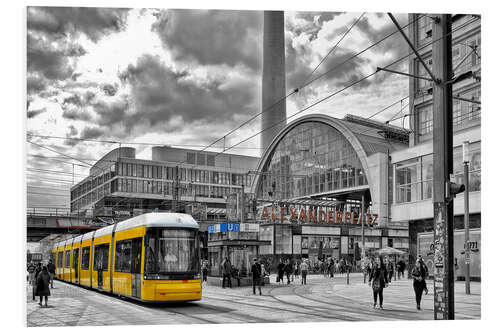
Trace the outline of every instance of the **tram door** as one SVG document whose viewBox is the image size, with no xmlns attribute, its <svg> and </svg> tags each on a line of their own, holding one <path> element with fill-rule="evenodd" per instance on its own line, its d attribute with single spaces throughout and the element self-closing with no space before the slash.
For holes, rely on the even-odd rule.
<svg viewBox="0 0 500 333">
<path fill-rule="evenodd" d="M 132 285 L 132 296 L 140 298 L 141 296 L 141 264 L 142 242 L 142 238 L 136 238 L 132 240 L 132 247 L 131 251 L 132 259 L 132 264 L 131 271 L 132 277 L 131 281 Z"/>
<path fill-rule="evenodd" d="M 73 269 L 75 276 L 74 274 L 75 279 L 74 281 L 75 283 L 79 283 L 78 265 L 79 249 L 75 249 L 73 252 Z"/>
</svg>

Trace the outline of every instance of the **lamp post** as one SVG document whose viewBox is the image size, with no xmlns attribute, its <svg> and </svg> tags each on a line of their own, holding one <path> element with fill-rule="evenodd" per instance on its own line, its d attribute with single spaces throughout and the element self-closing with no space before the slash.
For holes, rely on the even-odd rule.
<svg viewBox="0 0 500 333">
<path fill-rule="evenodd" d="M 464 217 L 465 239 L 465 293 L 470 295 L 470 252 L 469 229 L 469 141 L 465 141 L 462 146 L 463 150 L 464 179 L 465 190 L 464 193 Z"/>
</svg>

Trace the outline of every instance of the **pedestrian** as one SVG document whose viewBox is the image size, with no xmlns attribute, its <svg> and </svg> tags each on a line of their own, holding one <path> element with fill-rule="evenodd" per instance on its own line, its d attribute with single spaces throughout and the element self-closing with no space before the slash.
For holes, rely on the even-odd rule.
<svg viewBox="0 0 500 333">
<path fill-rule="evenodd" d="M 202 266 L 202 280 L 203 282 L 207 282 L 208 270 L 208 261 L 204 260 Z"/>
<path fill-rule="evenodd" d="M 330 258 L 328 264 L 328 271 L 330 275 L 330 278 L 333 278 L 334 276 L 334 263 L 332 258 Z"/>
<path fill-rule="evenodd" d="M 394 273 L 394 266 L 390 259 L 386 257 L 385 259 L 385 263 L 388 273 L 388 279 L 389 283 L 392 282 L 392 278 Z"/>
<path fill-rule="evenodd" d="M 50 277 L 50 283 L 52 289 L 53 287 L 53 282 L 55 271 L 55 266 L 52 261 L 52 259 L 49 259 L 49 261 L 47 265 L 48 272 Z"/>
<path fill-rule="evenodd" d="M 287 277 L 287 284 L 290 284 L 290 276 L 292 275 L 293 271 L 293 269 L 292 264 L 291 264 L 289 259 L 287 259 L 285 265 L 284 269 L 286 277 Z"/>
<path fill-rule="evenodd" d="M 278 273 L 277 277 L 277 281 L 275 282 L 283 283 L 283 279 L 285 270 L 285 264 L 284 264 L 282 259 L 280 257 L 279 263 L 277 267 Z"/>
<path fill-rule="evenodd" d="M 259 291 L 259 295 L 262 295 L 261 285 L 262 271 L 262 265 L 260 264 L 259 263 L 257 258 L 254 258 L 254 262 L 251 268 L 252 276 L 253 293 L 255 296 L 256 292 L 256 286 L 258 287 Z"/>
<path fill-rule="evenodd" d="M 426 271 L 423 265 L 423 261 L 421 260 L 416 261 L 416 265 L 413 269 L 411 273 L 411 275 L 413 279 L 413 286 L 415 294 L 417 309 L 419 310 L 421 309 L 420 305 L 421 303 L 422 295 L 423 291 L 427 288 L 426 285 L 425 279 L 426 275 Z"/>
<path fill-rule="evenodd" d="M 36 267 L 33 262 L 34 261 L 30 261 L 27 267 L 28 277 L 28 281 L 30 285 L 33 285 L 34 283 L 34 278 Z"/>
<path fill-rule="evenodd" d="M 383 290 L 388 284 L 388 277 L 387 270 L 381 258 L 377 258 L 375 265 L 372 270 L 370 275 L 369 282 L 373 290 L 373 295 L 374 301 L 373 308 L 376 308 L 377 298 L 379 299 L 380 309 L 383 309 Z"/>
<path fill-rule="evenodd" d="M 33 290 L 33 300 L 35 300 L 37 284 L 38 279 L 37 281 L 38 276 L 42 270 L 42 264 L 39 262 L 36 267 L 35 270 L 33 284 L 32 288 Z"/>
<path fill-rule="evenodd" d="M 42 306 L 42 298 L 46 299 L 45 300 L 45 307 L 49 306 L 48 305 L 48 296 L 50 296 L 50 287 L 49 289 L 50 277 L 47 267 L 45 266 L 44 265 L 41 271 L 38 275 L 37 277 L 36 290 L 36 296 L 40 297 L 39 305 Z"/>
<path fill-rule="evenodd" d="M 305 259 L 304 259 L 300 265 L 300 267 L 302 278 L 301 284 L 306 285 L 306 279 L 308 271 L 308 266 Z"/>
<path fill-rule="evenodd" d="M 295 261 L 294 266 L 294 274 L 295 278 L 298 278 L 299 276 L 300 266 L 298 261 Z"/>
<path fill-rule="evenodd" d="M 401 270 L 402 278 L 404 278 L 404 273 L 406 269 L 406 264 L 404 260 L 401 260 Z"/>
<path fill-rule="evenodd" d="M 222 288 L 225 288 L 225 282 L 227 278 L 229 287 L 230 288 L 232 288 L 231 276 L 232 266 L 230 261 L 228 257 L 225 257 L 225 259 L 222 265 L 222 271 L 223 277 L 222 284 Z"/>
<path fill-rule="evenodd" d="M 427 285 L 425 281 L 425 277 L 426 279 L 428 275 L 428 268 L 423 259 L 420 254 L 419 257 L 417 261 L 419 261 L 423 268 L 425 272 L 424 277 L 424 291 L 426 295 L 428 294 L 428 290 Z"/>
</svg>

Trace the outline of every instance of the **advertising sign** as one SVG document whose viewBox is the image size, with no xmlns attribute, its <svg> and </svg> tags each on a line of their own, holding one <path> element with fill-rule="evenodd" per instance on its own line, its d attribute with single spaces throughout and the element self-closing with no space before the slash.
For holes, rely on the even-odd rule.
<svg viewBox="0 0 500 333">
<path fill-rule="evenodd" d="M 432 277 L 434 270 L 434 248 L 435 246 L 432 232 L 427 232 L 417 234 L 417 255 L 421 255 L 429 270 L 429 273 Z M 465 265 L 467 260 L 465 248 L 465 235 L 464 230 L 454 230 L 454 255 L 455 261 L 454 265 L 456 277 L 465 277 Z M 480 277 L 481 265 L 481 259 L 480 252 L 481 244 L 480 229 L 470 229 L 470 236 L 470 267 L 471 277 Z"/>
</svg>

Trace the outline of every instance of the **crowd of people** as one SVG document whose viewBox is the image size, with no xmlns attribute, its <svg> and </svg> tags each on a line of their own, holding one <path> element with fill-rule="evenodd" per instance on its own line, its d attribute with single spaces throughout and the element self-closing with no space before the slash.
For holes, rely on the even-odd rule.
<svg viewBox="0 0 500 333">
<path fill-rule="evenodd" d="M 33 300 L 35 300 L 36 295 L 40 297 L 39 305 L 43 307 L 42 302 L 44 299 L 44 306 L 48 308 L 48 296 L 51 296 L 50 290 L 53 286 L 53 280 L 55 272 L 55 266 L 50 259 L 46 266 L 39 262 L 35 265 L 33 261 L 29 262 L 27 267 L 28 277 L 28 283 L 32 286 L 33 292 Z"/>
</svg>

